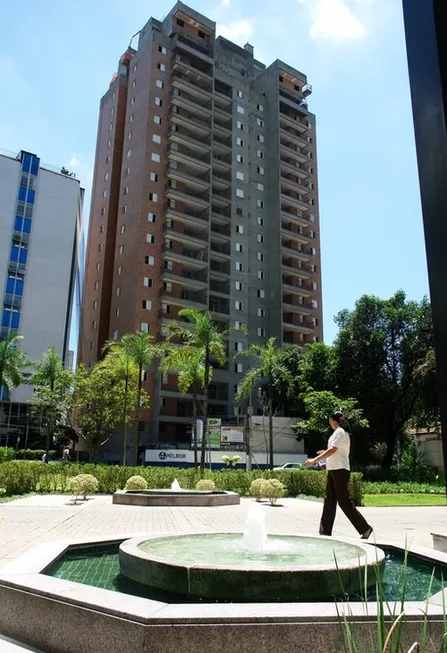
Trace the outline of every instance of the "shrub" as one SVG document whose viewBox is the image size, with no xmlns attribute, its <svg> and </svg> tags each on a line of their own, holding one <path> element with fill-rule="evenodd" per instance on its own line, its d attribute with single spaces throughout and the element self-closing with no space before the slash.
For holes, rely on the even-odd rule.
<svg viewBox="0 0 447 653">
<path fill-rule="evenodd" d="M 6 447 L 0 447 L 0 463 L 12 461 L 13 460 L 15 456 L 15 452 L 14 448 Z"/>
<path fill-rule="evenodd" d="M 16 459 L 41 461 L 43 456 L 47 452 L 43 449 L 23 449 L 18 451 Z M 49 460 L 57 460 L 61 458 L 62 454 L 53 450 L 49 450 Z"/>
<path fill-rule="evenodd" d="M 277 499 L 281 498 L 285 492 L 285 488 L 283 484 L 279 480 L 275 479 L 270 479 L 262 482 L 261 489 L 262 495 L 268 498 L 271 504 L 272 505 L 276 504 Z"/>
<path fill-rule="evenodd" d="M 6 489 L 4 488 L 0 488 L 0 495 L 2 495 L 6 494 Z"/>
<path fill-rule="evenodd" d="M 134 475 L 129 478 L 126 483 L 125 488 L 127 490 L 140 490 L 147 489 L 147 483 L 146 479 L 139 475 Z"/>
<path fill-rule="evenodd" d="M 260 479 L 256 479 L 251 483 L 250 488 L 250 494 L 257 499 L 256 500 L 256 501 L 260 501 L 262 497 L 263 499 L 262 487 L 264 483 L 265 482 L 263 478 L 258 478 Z"/>
<path fill-rule="evenodd" d="M 98 481 L 93 475 L 89 474 L 80 474 L 69 479 L 68 486 L 75 497 L 75 502 L 78 495 L 82 495 L 84 500 L 86 500 L 88 494 L 98 491 Z"/>
<path fill-rule="evenodd" d="M 199 481 L 198 481 L 196 485 L 196 490 L 207 492 L 213 492 L 216 488 L 215 484 L 212 480 L 204 479 Z"/>
</svg>

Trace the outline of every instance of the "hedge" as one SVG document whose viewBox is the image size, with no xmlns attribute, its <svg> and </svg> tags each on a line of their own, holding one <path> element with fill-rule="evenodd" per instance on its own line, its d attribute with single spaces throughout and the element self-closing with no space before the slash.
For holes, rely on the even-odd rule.
<svg viewBox="0 0 447 653">
<path fill-rule="evenodd" d="M 0 447 L 0 463 L 7 462 L 13 460 L 15 456 L 15 452 L 14 448 L 6 447 Z"/>
<path fill-rule="evenodd" d="M 326 480 L 326 473 L 322 471 L 304 470 L 269 472 L 263 471 L 226 470 L 211 472 L 207 470 L 202 476 L 199 471 L 193 468 L 185 469 L 170 467 L 128 467 L 73 463 L 67 464 L 43 464 L 39 462 L 13 461 L 0 464 L 0 487 L 5 487 L 8 495 L 35 492 L 69 492 L 67 481 L 70 477 L 80 474 L 92 474 L 98 481 L 98 492 L 104 494 L 110 494 L 125 487 L 127 481 L 131 476 L 139 475 L 146 479 L 149 489 L 158 489 L 169 488 L 176 478 L 183 489 L 194 489 L 201 478 L 213 480 L 217 490 L 232 490 L 243 496 L 250 496 L 250 486 L 252 481 L 258 478 L 268 479 L 275 478 L 281 481 L 286 489 L 286 496 L 291 497 L 302 495 L 324 497 Z M 362 505 L 362 474 L 352 473 L 350 486 L 351 496 L 356 505 Z"/>
</svg>

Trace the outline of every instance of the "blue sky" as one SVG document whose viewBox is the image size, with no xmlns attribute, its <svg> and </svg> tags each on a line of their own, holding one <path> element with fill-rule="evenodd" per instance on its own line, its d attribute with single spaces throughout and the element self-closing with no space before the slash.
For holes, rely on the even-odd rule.
<svg viewBox="0 0 447 653">
<path fill-rule="evenodd" d="M 249 0 L 197 0 L 191 5 L 217 21 L 220 33 L 241 45 L 249 41 L 255 46 L 255 56 L 267 64 L 278 57 L 305 73 L 314 90 L 309 107 L 317 114 L 325 339 L 330 343 L 337 332 L 332 317 L 341 308 L 352 308 L 356 299 L 366 292 L 386 297 L 402 287 L 410 298 L 420 300 L 428 291 L 426 267 L 404 39 L 400 0 Z M 174 2 L 151 3 L 135 0 L 128 6 L 117 0 L 78 0 L 74 3 L 62 3 L 57 0 L 24 0 L 2 6 L 2 38 L 0 42 L 0 67 L 3 73 L 0 94 L 0 148 L 15 151 L 26 149 L 37 153 L 44 162 L 74 169 L 87 190 L 87 220 L 99 102 L 130 39 L 152 15 L 161 19 Z"/>
</svg>

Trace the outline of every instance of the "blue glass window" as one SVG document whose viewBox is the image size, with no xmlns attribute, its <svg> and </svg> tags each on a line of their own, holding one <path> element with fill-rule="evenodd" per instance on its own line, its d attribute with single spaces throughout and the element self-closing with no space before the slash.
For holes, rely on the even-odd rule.
<svg viewBox="0 0 447 653">
<path fill-rule="evenodd" d="M 23 232 L 24 232 L 29 234 L 31 230 L 31 219 L 27 218 L 25 218 L 23 224 Z"/>
<path fill-rule="evenodd" d="M 28 252 L 26 249 L 20 248 L 19 257 L 19 263 L 26 264 L 27 260 L 27 256 Z"/>
<path fill-rule="evenodd" d="M 19 216 L 16 216 L 15 220 L 15 224 L 14 229 L 17 231 L 22 231 L 23 222 L 23 218 Z"/>
<path fill-rule="evenodd" d="M 12 313 L 11 328 L 15 329 L 19 329 L 20 313 L 17 311 L 13 311 Z"/>
<path fill-rule="evenodd" d="M 0 389 L 0 393 L 1 399 L 2 401 L 7 402 L 10 400 L 10 394 L 7 389 L 6 387 L 2 386 Z"/>
<path fill-rule="evenodd" d="M 31 162 L 31 158 L 32 158 L 30 154 L 25 153 L 23 157 L 22 164 L 22 171 L 25 172 L 29 172 L 30 170 Z"/>
<path fill-rule="evenodd" d="M 6 289 L 6 293 L 10 294 L 14 294 L 15 286 L 15 281 L 17 280 L 13 277 L 9 277 L 7 280 Z"/>
<path fill-rule="evenodd" d="M 20 186 L 19 191 L 19 201 L 21 201 L 25 202 L 26 201 L 26 197 L 27 191 L 26 193 L 26 188 Z"/>
<path fill-rule="evenodd" d="M 33 157 L 31 165 L 31 174 L 36 175 L 38 174 L 40 159 L 37 157 Z"/>
<path fill-rule="evenodd" d="M 28 189 L 27 196 L 27 202 L 30 204 L 34 204 L 35 196 L 35 191 L 31 189 Z"/>
<path fill-rule="evenodd" d="M 19 254 L 19 247 L 15 246 L 12 246 L 11 250 L 10 259 L 11 262 L 18 262 Z"/>
<path fill-rule="evenodd" d="M 16 281 L 15 288 L 15 294 L 18 296 L 22 296 L 23 294 L 24 280 L 20 278 L 19 277 Z"/>
<path fill-rule="evenodd" d="M 11 311 L 6 309 L 4 311 L 3 309 L 2 322 L 2 327 L 9 327 L 10 325 Z"/>
</svg>

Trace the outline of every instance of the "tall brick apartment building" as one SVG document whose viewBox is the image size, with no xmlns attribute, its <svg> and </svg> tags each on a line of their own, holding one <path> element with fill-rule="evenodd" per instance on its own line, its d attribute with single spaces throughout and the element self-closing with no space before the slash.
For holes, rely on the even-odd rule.
<svg viewBox="0 0 447 653">
<path fill-rule="evenodd" d="M 322 338 L 321 284 L 315 116 L 309 112 L 307 98 L 312 92 L 305 75 L 279 60 L 267 67 L 254 58 L 253 46 L 240 47 L 221 37 L 215 38 L 216 23 L 179 2 L 161 23 L 152 17 L 139 33 L 137 50 L 129 48 L 120 59 L 118 69 L 101 101 L 87 257 L 82 327 L 80 337 L 80 359 L 91 365 L 99 358 L 105 341 L 135 330 L 150 331 L 156 341 L 163 336 L 163 329 L 183 306 L 209 311 L 222 327 L 248 325 L 249 336 L 234 331 L 228 341 L 228 367 L 215 370 L 210 391 L 210 415 L 227 417 L 235 414 L 234 393 L 246 368 L 245 361 L 234 361 L 233 354 L 253 342 L 262 343 L 271 335 L 280 343 L 304 345 Z M 140 428 L 140 441 L 186 442 L 191 425 L 191 397 L 177 394 L 175 375 L 149 375 L 147 386 L 153 404 Z"/>
</svg>

